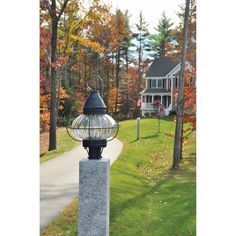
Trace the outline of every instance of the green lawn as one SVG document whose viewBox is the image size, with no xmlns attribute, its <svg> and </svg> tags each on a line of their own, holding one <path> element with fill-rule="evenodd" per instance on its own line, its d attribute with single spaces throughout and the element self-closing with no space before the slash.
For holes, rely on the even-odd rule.
<svg viewBox="0 0 236 236">
<path fill-rule="evenodd" d="M 171 171 L 173 143 L 174 125 L 173 121 L 169 119 L 161 121 L 161 134 L 157 134 L 157 119 L 141 119 L 140 140 L 136 141 L 136 120 L 125 121 L 120 123 L 121 127 L 119 133 L 118 138 L 124 142 L 124 150 L 120 157 L 114 164 L 111 169 L 110 228 L 110 236 L 155 236 L 183 236 L 196 235 L 196 193 L 195 158 L 196 154 L 195 147 L 195 134 L 190 136 L 188 143 L 184 145 L 184 153 L 180 171 Z M 51 224 L 40 234 L 46 236 L 65 235 L 76 236 L 77 227 L 77 200 L 65 210 L 71 209 L 69 214 L 65 211 Z"/>
<path fill-rule="evenodd" d="M 67 133 L 65 128 L 58 128 L 57 131 L 57 149 L 55 150 L 49 151 L 42 155 L 41 155 L 40 159 L 40 163 L 44 162 L 66 152 L 70 150 L 77 145 L 78 145 L 78 142 L 69 137 L 69 136 Z M 42 141 L 40 146 L 41 146 L 40 148 L 47 150 L 48 146 L 48 134 L 42 134 L 45 135 L 41 138 L 46 140 L 40 140 Z M 45 147 L 46 145 L 46 149 Z"/>
</svg>

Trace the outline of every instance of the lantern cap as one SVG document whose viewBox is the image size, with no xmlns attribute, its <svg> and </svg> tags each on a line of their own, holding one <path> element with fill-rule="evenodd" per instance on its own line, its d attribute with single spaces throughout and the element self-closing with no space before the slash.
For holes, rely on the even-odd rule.
<svg viewBox="0 0 236 236">
<path fill-rule="evenodd" d="M 106 114 L 106 110 L 107 108 L 103 100 L 96 89 L 93 89 L 87 99 L 84 106 L 83 110 L 83 114 L 88 114 L 88 115 L 92 114 L 96 115 L 97 114 Z"/>
</svg>

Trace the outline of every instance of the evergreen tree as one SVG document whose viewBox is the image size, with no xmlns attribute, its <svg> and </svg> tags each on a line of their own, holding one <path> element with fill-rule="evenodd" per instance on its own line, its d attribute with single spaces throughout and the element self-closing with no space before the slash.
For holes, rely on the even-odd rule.
<svg viewBox="0 0 236 236">
<path fill-rule="evenodd" d="M 154 57 L 157 57 L 166 56 L 166 52 L 167 52 L 169 48 L 168 46 L 173 40 L 171 26 L 174 24 L 170 21 L 172 20 L 166 16 L 165 12 L 163 12 L 162 15 L 162 17 L 159 22 L 157 26 L 157 27 L 153 28 L 155 29 L 157 33 L 155 34 L 150 35 L 150 37 L 149 37 L 152 41 L 152 49 L 154 52 Z"/>
<path fill-rule="evenodd" d="M 130 28 L 129 21 L 130 16 L 129 15 L 128 10 L 126 10 L 125 13 L 125 24 L 126 36 L 125 36 L 122 44 L 123 44 L 124 55 L 125 63 L 126 73 L 128 73 L 128 68 L 130 57 L 130 47 L 132 46 L 131 41 L 132 37 L 132 33 Z"/>
<path fill-rule="evenodd" d="M 137 99 L 141 88 L 141 81 L 143 72 L 142 63 L 144 60 L 144 53 L 150 51 L 149 39 L 148 38 L 149 34 L 148 29 L 148 23 L 147 25 L 141 10 L 139 17 L 139 21 L 137 25 L 136 23 L 136 31 L 137 32 L 133 33 L 133 38 L 136 39 L 137 43 L 136 46 L 136 50 L 138 54 L 138 70 L 139 78 L 137 82 Z"/>
</svg>

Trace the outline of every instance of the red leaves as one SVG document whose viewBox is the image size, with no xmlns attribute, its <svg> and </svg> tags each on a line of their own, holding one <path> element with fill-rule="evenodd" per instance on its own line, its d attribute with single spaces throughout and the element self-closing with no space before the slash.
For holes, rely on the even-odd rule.
<svg viewBox="0 0 236 236">
<path fill-rule="evenodd" d="M 48 29 L 44 27 L 40 27 L 40 65 L 48 65 L 49 63 L 49 49 L 50 45 L 51 35 Z"/>
</svg>

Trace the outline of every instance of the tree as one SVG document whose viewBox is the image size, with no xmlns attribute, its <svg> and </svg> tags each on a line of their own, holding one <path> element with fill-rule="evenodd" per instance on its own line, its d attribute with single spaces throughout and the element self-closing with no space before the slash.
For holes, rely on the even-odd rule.
<svg viewBox="0 0 236 236">
<path fill-rule="evenodd" d="M 129 63 L 130 57 L 129 48 L 132 46 L 131 41 L 132 37 L 132 33 L 130 28 L 129 19 L 130 17 L 127 9 L 125 12 L 125 22 L 126 32 L 126 36 L 124 37 L 123 44 L 125 59 L 126 73 L 128 73 Z"/>
<path fill-rule="evenodd" d="M 130 117 L 135 118 L 135 114 L 137 105 L 137 101 L 135 98 L 137 95 L 136 86 L 137 82 L 139 79 L 139 75 L 137 69 L 133 68 L 135 67 L 131 67 L 129 68 L 128 69 L 128 73 L 125 73 L 123 72 L 122 76 L 124 79 L 120 89 L 121 101 L 120 100 L 121 106 L 121 112 L 125 117 L 132 118 Z"/>
<path fill-rule="evenodd" d="M 190 5 L 188 21 L 188 25 L 187 42 L 187 52 L 186 57 L 187 61 L 191 62 L 192 67 L 196 67 L 196 1 L 194 0 L 190 0 Z M 180 19 L 180 23 L 176 28 L 174 33 L 174 37 L 175 39 L 178 43 L 173 54 L 174 56 L 181 57 L 182 48 L 183 42 L 183 31 L 184 19 L 185 11 L 184 6 L 180 6 L 180 12 L 177 13 Z"/>
<path fill-rule="evenodd" d="M 181 67 L 179 79 L 179 85 L 177 103 L 176 120 L 176 124 L 174 142 L 173 159 L 172 168 L 175 169 L 179 169 L 179 163 L 181 155 L 182 132 L 183 124 L 183 119 L 184 99 L 184 76 L 185 70 L 186 56 L 187 44 L 186 46 L 187 40 L 188 21 L 189 15 L 189 10 L 190 0 L 186 0 L 185 13 L 184 21 L 183 40 L 182 48 Z"/>
<path fill-rule="evenodd" d="M 172 32 L 171 27 L 174 24 L 170 21 L 172 20 L 166 16 L 165 12 L 163 12 L 162 15 L 162 17 L 159 22 L 157 26 L 158 27 L 153 28 L 158 32 L 156 34 L 152 34 L 149 38 L 153 41 L 152 46 L 152 50 L 155 52 L 154 57 L 157 57 L 166 56 L 167 53 L 170 48 L 170 44 L 173 40 Z"/>
<path fill-rule="evenodd" d="M 115 63 L 116 63 L 115 72 L 115 84 L 116 90 L 115 109 L 115 114 L 117 114 L 118 104 L 118 97 L 120 82 L 120 72 L 122 60 L 122 56 L 124 51 L 124 41 L 129 35 L 129 28 L 127 28 L 127 24 L 125 16 L 122 12 L 122 11 L 118 9 L 116 12 L 115 16 L 114 16 L 116 28 L 118 33 L 117 37 L 118 41 L 118 46 L 116 50 Z"/>
<path fill-rule="evenodd" d="M 50 16 L 51 20 L 51 52 L 50 65 L 51 63 L 50 72 L 50 120 L 49 141 L 49 151 L 57 148 L 56 131 L 57 106 L 57 102 L 56 83 L 56 70 L 57 48 L 57 41 L 58 27 L 58 23 L 63 12 L 64 11 L 69 0 L 64 0 L 63 4 L 59 7 L 56 1 L 57 0 L 51 0 L 51 4 L 50 5 L 50 1 L 45 0 L 41 0 L 40 5 L 41 3 L 41 8 L 47 10 Z M 57 9 L 60 8 L 60 10 Z"/>
<path fill-rule="evenodd" d="M 187 70 L 185 71 L 184 96 L 184 109 L 183 114 L 182 139 L 180 151 L 180 159 L 182 159 L 182 149 L 183 145 L 187 140 L 188 136 L 196 129 L 196 0 L 190 0 L 189 12 L 188 23 L 187 41 L 186 60 L 188 64 Z M 180 5 L 180 12 L 177 13 L 180 18 L 180 24 L 176 27 L 174 35 L 176 41 L 178 42 L 175 47 L 172 54 L 176 57 L 181 58 L 182 49 L 183 41 L 183 29 L 184 25 L 185 7 Z M 174 93 L 178 94 L 178 88 Z M 184 124 L 188 124 L 185 126 L 188 128 L 184 128 Z"/>
<path fill-rule="evenodd" d="M 41 28 L 45 31 L 49 32 L 51 37 L 49 45 L 46 49 L 40 50 L 40 71 L 50 82 L 50 88 L 55 92 L 50 97 L 49 103 L 56 105 L 56 109 L 48 108 L 51 117 L 50 132 L 51 135 L 49 140 L 55 147 L 55 142 L 50 141 L 56 137 L 56 125 L 66 124 L 70 119 L 76 115 L 82 106 L 87 94 L 86 84 L 91 83 L 98 72 L 100 67 L 99 59 L 104 52 L 104 47 L 96 37 L 99 29 L 106 28 L 109 21 L 111 13 L 108 6 L 100 3 L 100 0 L 93 0 L 89 7 L 84 7 L 80 1 L 74 0 L 68 1 L 65 8 L 65 1 L 57 1 L 49 2 L 45 0 L 41 0 L 40 17 Z M 56 49 L 52 46 L 52 42 L 55 42 L 55 32 L 56 34 Z M 62 92 L 65 92 L 71 97 L 65 97 Z M 56 3 L 56 12 L 51 12 L 55 7 Z M 57 25 L 57 30 L 53 26 Z M 46 34 L 43 32 L 42 37 Z M 54 88 L 56 86 L 56 93 Z"/>
<path fill-rule="evenodd" d="M 136 24 L 136 31 L 137 32 L 133 33 L 133 37 L 137 40 L 137 44 L 138 62 L 138 70 L 139 78 L 137 82 L 136 93 L 137 93 L 136 98 L 138 98 L 141 86 L 141 82 L 143 71 L 142 61 L 144 60 L 144 52 L 146 51 L 150 51 L 150 48 L 148 40 L 148 34 L 149 36 L 148 28 L 148 24 L 147 24 L 141 11 L 139 15 L 139 22 L 140 23 Z"/>
</svg>

